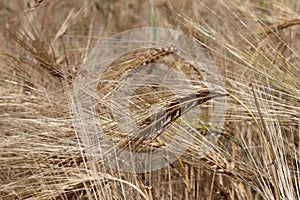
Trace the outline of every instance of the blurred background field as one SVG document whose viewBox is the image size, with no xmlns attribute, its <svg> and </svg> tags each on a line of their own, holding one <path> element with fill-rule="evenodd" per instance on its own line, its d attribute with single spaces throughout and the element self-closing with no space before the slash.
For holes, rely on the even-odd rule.
<svg viewBox="0 0 300 200">
<path fill-rule="evenodd" d="M 205 0 L 190 1 L 186 0 L 143 0 L 77 0 L 43 0 L 1 0 L 0 5 L 0 183 L 0 199 L 249 199 L 300 199 L 300 149 L 299 145 L 300 129 L 300 1 L 294 0 L 219 0 L 215 1 Z M 199 157 L 201 141 L 195 141 L 177 161 L 160 170 L 149 173 L 126 173 L 110 168 L 87 154 L 75 130 L 71 111 L 73 83 L 81 66 L 93 48 L 106 38 L 126 30 L 147 26 L 165 27 L 179 31 L 199 41 L 209 58 L 216 64 L 223 78 L 226 91 L 239 100 L 228 97 L 226 109 L 225 124 L 216 144 L 212 145 L 210 153 Z M 199 127 L 199 132 L 212 131 L 209 126 Z"/>
</svg>

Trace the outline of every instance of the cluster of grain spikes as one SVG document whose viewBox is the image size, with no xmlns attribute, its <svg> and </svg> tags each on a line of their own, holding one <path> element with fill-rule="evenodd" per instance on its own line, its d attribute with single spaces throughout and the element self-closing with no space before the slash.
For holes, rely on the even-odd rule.
<svg viewBox="0 0 300 200">
<path fill-rule="evenodd" d="M 44 1 L 46 10 L 45 21 L 48 26 L 41 33 L 52 33 L 36 35 L 32 28 L 39 17 L 26 24 L 26 37 L 22 36 L 17 40 L 25 51 L 9 39 L 1 43 L 0 76 L 1 127 L 0 158 L 0 199 L 164 199 L 300 199 L 299 134 L 299 85 L 299 37 L 299 3 L 293 0 L 252 2 L 230 1 L 217 1 L 201 0 L 200 5 L 177 0 L 159 3 L 164 10 L 154 6 L 157 16 L 164 16 L 167 9 L 169 18 L 157 18 L 157 26 L 166 24 L 186 33 L 200 41 L 212 60 L 218 65 L 225 79 L 227 92 L 232 95 L 228 100 L 225 125 L 223 130 L 216 130 L 205 123 L 192 127 L 200 132 L 215 131 L 219 134 L 218 141 L 214 145 L 206 143 L 209 154 L 201 154 L 203 141 L 197 138 L 177 161 L 160 170 L 142 174 L 134 173 L 127 173 L 110 168 L 86 152 L 84 146 L 74 131 L 72 116 L 68 109 L 72 87 L 63 80 L 71 74 L 59 70 L 68 68 L 65 58 L 68 57 L 69 67 L 78 66 L 93 44 L 93 38 L 101 40 L 100 32 L 94 33 L 93 19 L 103 22 L 103 17 L 109 19 L 108 27 L 112 26 L 115 12 L 109 11 L 119 3 L 104 2 L 107 7 L 101 7 L 73 18 L 75 22 L 64 38 L 65 44 L 52 47 L 57 55 L 53 57 L 48 45 L 43 48 L 26 48 L 32 44 L 34 37 L 46 44 L 50 37 L 54 37 L 72 9 L 83 4 L 68 1 Z M 155 90 L 169 101 L 164 104 L 177 99 L 160 88 Z M 71 7 L 62 19 L 51 19 L 59 12 L 65 12 L 67 6 Z M 133 112 L 142 99 L 135 99 L 130 108 Z M 16 11 L 8 19 L 14 19 L 18 14 L 15 6 L 7 13 Z M 107 12 L 91 16 L 95 10 Z M 42 10 L 40 5 L 29 15 Z M 121 12 L 115 19 L 125 19 Z M 185 145 L 184 140 L 180 140 L 176 145 Z M 14 37 L 19 34 L 14 30 L 10 36 Z M 94 1 L 85 1 L 92 5 Z M 0 33 L 4 36 L 11 33 Z M 50 73 L 54 69 L 58 73 Z M 119 30 L 115 26 L 112 30 Z"/>
<path fill-rule="evenodd" d="M 228 156 L 221 155 L 219 160 L 217 154 L 215 165 L 223 172 L 225 164 L 229 164 L 233 177 L 239 177 L 244 188 L 244 198 L 251 199 L 255 198 L 248 188 L 250 186 L 257 195 L 265 199 L 299 199 L 299 146 L 299 86 L 300 81 L 299 66 L 299 45 L 292 41 L 299 40 L 299 16 L 295 10 L 299 4 L 295 3 L 293 8 L 292 4 L 282 4 L 274 0 L 266 10 L 262 11 L 250 4 L 239 6 L 234 1 L 227 4 L 221 1 L 213 5 L 207 1 L 202 1 L 200 6 L 195 6 L 195 11 L 188 14 L 181 2 L 170 4 L 170 14 L 172 22 L 175 18 L 184 31 L 201 41 L 213 59 L 223 72 L 225 78 L 227 91 L 237 97 L 240 101 L 229 100 L 227 108 L 227 122 L 225 138 L 230 138 L 231 144 L 223 140 L 222 144 L 227 146 Z M 277 10 L 283 10 L 288 11 L 283 15 L 278 15 Z M 231 182 L 233 186 L 237 183 L 234 178 Z M 226 163 L 221 166 L 222 160 Z M 205 19 L 199 17 L 206 15 Z M 173 14 L 172 10 L 177 10 Z M 242 101 L 244 105 L 240 106 Z"/>
</svg>

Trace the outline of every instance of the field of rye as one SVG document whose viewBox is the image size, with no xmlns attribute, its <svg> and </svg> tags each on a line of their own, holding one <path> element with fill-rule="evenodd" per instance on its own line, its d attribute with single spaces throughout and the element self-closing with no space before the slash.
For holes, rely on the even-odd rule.
<svg viewBox="0 0 300 200">
<path fill-rule="evenodd" d="M 300 1 L 295 0 L 79 0 L 0 0 L 0 199 L 147 199 L 151 200 L 162 199 L 209 199 L 254 200 L 258 199 L 283 200 L 300 199 Z M 170 41 L 158 41 L 155 47 L 146 46 L 129 51 L 113 60 L 109 57 L 99 60 L 96 54 L 91 57 L 99 45 L 123 31 L 139 29 L 147 26 L 159 37 L 159 28 L 176 31 L 196 42 L 202 50 L 180 49 L 182 40 L 173 40 L 171 45 L 164 45 Z M 96 83 L 95 94 L 89 88 L 94 82 L 86 82 L 86 88 L 78 87 L 79 79 L 86 73 L 84 67 L 101 65 L 101 63 L 111 63 L 102 74 L 94 74 Z M 132 157 L 143 153 L 153 160 L 158 150 L 169 152 L 159 157 L 165 164 L 152 170 L 159 162 L 143 162 Z M 88 96 L 95 99 L 93 112 L 78 109 L 78 102 Z M 107 48 L 115 50 L 106 55 L 114 56 L 125 45 L 131 45 L 130 41 L 120 39 Z M 101 134 L 96 130 L 90 134 L 94 123 L 84 118 L 88 112 L 97 119 L 95 123 L 102 130 Z M 103 136 L 115 147 L 110 149 L 103 145 Z M 182 59 L 186 55 L 202 55 L 196 59 Z M 100 49 L 98 53 L 107 53 L 107 49 Z M 83 91 L 85 95 L 75 92 L 78 88 Z M 150 170 L 140 171 L 139 167 Z M 174 159 L 168 157 L 172 154 Z"/>
</svg>

